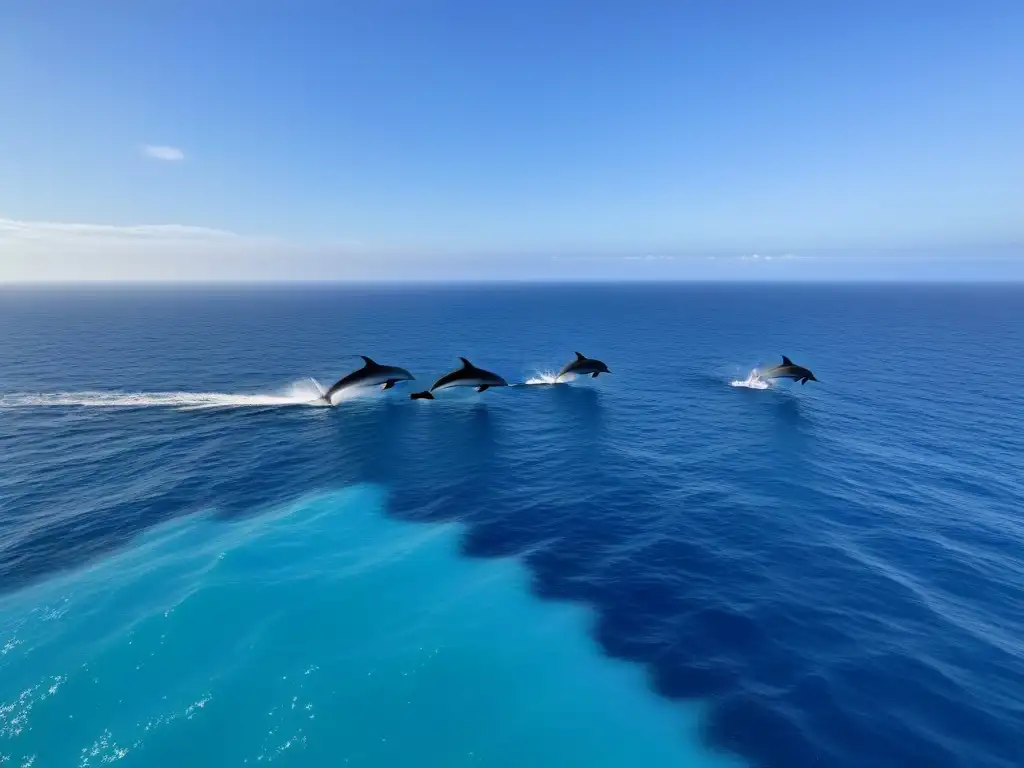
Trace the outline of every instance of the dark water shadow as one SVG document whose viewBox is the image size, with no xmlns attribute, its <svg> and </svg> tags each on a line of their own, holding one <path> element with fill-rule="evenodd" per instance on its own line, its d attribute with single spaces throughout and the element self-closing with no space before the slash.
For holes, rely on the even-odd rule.
<svg viewBox="0 0 1024 768">
<path fill-rule="evenodd" d="M 412 457 L 409 439 L 408 413 L 403 404 L 390 398 L 383 398 L 377 402 L 367 400 L 340 404 L 332 411 L 337 411 L 334 427 L 324 446 L 323 464 L 342 477 L 360 478 L 362 482 L 387 485 Z"/>
<path fill-rule="evenodd" d="M 780 714 L 794 695 L 790 688 L 802 673 L 799 636 L 809 627 L 827 623 L 817 603 L 787 605 L 786 614 L 766 619 L 749 611 L 771 587 L 771 579 L 757 569 L 742 567 L 717 549 L 726 542 L 773 542 L 773 510 L 737 510 L 733 496 L 712 486 L 674 497 L 685 478 L 664 479 L 639 461 L 625 459 L 617 444 L 635 439 L 628 424 L 609 417 L 602 392 L 588 388 L 555 387 L 529 391 L 522 389 L 496 406 L 493 420 L 452 419 L 451 412 L 435 425 L 436 411 L 422 414 L 430 423 L 433 451 L 414 461 L 414 471 L 394 475 L 389 513 L 405 520 L 440 522 L 458 520 L 467 526 L 462 551 L 471 557 L 521 557 L 528 568 L 537 597 L 592 605 L 598 618 L 594 637 L 606 655 L 645 666 L 654 694 L 673 700 L 702 700 L 708 707 L 703 731 L 708 747 L 740 754 L 752 765 L 774 768 L 845 764 L 841 751 L 815 743 L 794 717 Z M 812 423 L 798 397 L 788 393 L 752 392 L 750 417 L 771 448 L 797 472 Z M 860 732 L 835 735 L 851 754 L 864 754 Z M 530 407 L 530 427 L 518 427 L 515 409 Z M 929 752 L 919 743 L 907 747 L 906 755 L 916 748 Z M 544 430 L 531 440 L 530 430 Z"/>
<path fill-rule="evenodd" d="M 798 394 L 782 389 L 771 389 L 762 391 L 748 390 L 751 394 L 761 395 L 759 399 L 751 398 L 749 405 L 751 412 L 764 418 L 770 427 L 785 429 L 794 429 L 809 425 L 805 406 Z"/>
<path fill-rule="evenodd" d="M 574 445 L 600 446 L 606 428 L 605 417 L 605 410 L 602 403 L 603 393 L 591 388 L 581 387 L 558 387 L 550 393 L 553 413 L 557 415 L 554 421 L 564 431 L 566 443 Z"/>
</svg>

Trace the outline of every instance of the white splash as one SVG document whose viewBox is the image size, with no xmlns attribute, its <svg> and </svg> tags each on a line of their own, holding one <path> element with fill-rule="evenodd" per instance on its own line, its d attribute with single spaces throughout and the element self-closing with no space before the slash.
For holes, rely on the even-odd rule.
<svg viewBox="0 0 1024 768">
<path fill-rule="evenodd" d="M 550 385 L 567 383 L 575 379 L 576 375 L 571 373 L 560 376 L 554 371 L 537 371 L 534 376 L 523 382 L 527 385 Z"/>
<path fill-rule="evenodd" d="M 130 749 L 119 746 L 114 740 L 111 732 L 105 729 L 100 737 L 89 747 L 81 748 L 79 768 L 89 768 L 94 765 L 93 758 L 99 758 L 99 764 L 109 764 L 123 759 L 128 753 Z"/>
<path fill-rule="evenodd" d="M 730 381 L 730 386 L 761 390 L 770 389 L 772 385 L 770 381 L 761 378 L 758 369 L 752 369 L 746 380 L 736 380 Z"/>
<path fill-rule="evenodd" d="M 0 395 L 0 408 L 39 407 L 102 407 L 115 408 L 163 407 L 184 409 L 227 408 L 263 406 L 328 405 L 321 400 L 321 391 L 314 380 L 306 379 L 292 384 L 284 392 L 275 394 L 241 394 L 202 392 L 122 392 L 100 391 L 49 393 L 15 393 Z"/>
<path fill-rule="evenodd" d="M 4 646 L 0 650 L 0 656 L 5 656 L 12 651 L 19 645 L 23 642 L 16 637 L 6 641 Z"/>
<path fill-rule="evenodd" d="M 378 394 L 381 390 L 380 385 L 351 386 L 333 394 L 331 400 L 331 405 L 338 405 L 339 403 L 367 397 Z M 317 396 L 323 396 L 319 393 L 325 393 L 327 389 L 317 384 L 318 388 L 318 392 Z M 314 405 L 327 405 L 323 402 L 308 403 Z"/>
</svg>

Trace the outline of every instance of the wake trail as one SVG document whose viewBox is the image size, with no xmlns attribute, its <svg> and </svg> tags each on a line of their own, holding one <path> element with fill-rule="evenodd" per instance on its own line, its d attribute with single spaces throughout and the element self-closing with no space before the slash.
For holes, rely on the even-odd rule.
<svg viewBox="0 0 1024 768">
<path fill-rule="evenodd" d="M 20 392 L 0 394 L 0 409 L 60 407 L 101 408 L 165 408 L 183 410 L 222 409 L 253 407 L 283 407 L 296 406 L 327 407 L 343 402 L 373 395 L 378 391 L 377 387 L 354 387 L 335 394 L 330 405 L 322 399 L 326 389 L 315 379 L 310 377 L 293 383 L 281 393 L 257 394 L 177 391 L 153 392 L 93 391 L 41 393 L 37 392 Z M 551 386 L 567 384 L 577 378 L 573 373 L 559 377 L 555 371 L 540 371 L 524 382 L 510 385 L 514 387 L 541 385 Z"/>
<path fill-rule="evenodd" d="M 245 394 L 202 392 L 132 392 L 96 391 L 45 393 L 13 393 L 0 395 L 0 408 L 64 407 L 132 408 L 155 407 L 184 409 L 302 406 L 327 406 L 324 402 L 317 400 L 322 396 L 319 386 L 313 379 L 293 383 L 285 392 L 274 394 Z"/>
<path fill-rule="evenodd" d="M 761 390 L 771 389 L 772 385 L 770 381 L 760 378 L 760 374 L 757 368 L 753 368 L 745 380 L 734 380 L 729 382 L 730 386 Z"/>
</svg>

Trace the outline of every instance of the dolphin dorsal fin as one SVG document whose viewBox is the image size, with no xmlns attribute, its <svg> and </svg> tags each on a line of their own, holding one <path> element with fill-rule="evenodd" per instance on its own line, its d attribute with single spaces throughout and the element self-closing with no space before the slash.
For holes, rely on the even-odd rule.
<svg viewBox="0 0 1024 768">
<path fill-rule="evenodd" d="M 364 355 L 359 355 L 364 361 L 366 367 L 380 367 L 375 361 L 368 357 Z"/>
<path fill-rule="evenodd" d="M 470 361 L 469 361 L 464 357 L 459 357 L 459 358 L 462 362 L 462 367 L 465 368 L 472 368 L 474 367 Z"/>
<path fill-rule="evenodd" d="M 785 366 L 792 366 L 794 365 L 790 359 L 787 356 L 783 355 L 782 358 L 782 364 Z"/>
<path fill-rule="evenodd" d="M 584 355 L 579 352 L 575 352 L 576 357 L 577 355 L 577 360 L 585 360 L 586 358 Z"/>
</svg>

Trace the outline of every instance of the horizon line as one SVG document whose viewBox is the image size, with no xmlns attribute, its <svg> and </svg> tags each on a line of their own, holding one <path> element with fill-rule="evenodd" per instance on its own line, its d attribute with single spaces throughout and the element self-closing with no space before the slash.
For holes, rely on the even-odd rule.
<svg viewBox="0 0 1024 768">
<path fill-rule="evenodd" d="M 1024 285 L 1024 275 L 1001 278 L 941 277 L 921 277 L 786 278 L 774 279 L 681 277 L 658 278 L 649 277 L 625 278 L 620 277 L 554 278 L 455 278 L 410 280 L 385 278 L 365 279 L 326 278 L 322 279 L 270 279 L 264 278 L 232 279 L 130 280 L 110 279 L 0 281 L 0 290 L 8 288 L 183 288 L 226 287 L 259 288 L 375 286 L 384 287 L 505 286 L 545 286 L 686 285 L 763 285 L 767 286 L 790 285 L 902 285 L 991 286 Z"/>
</svg>

